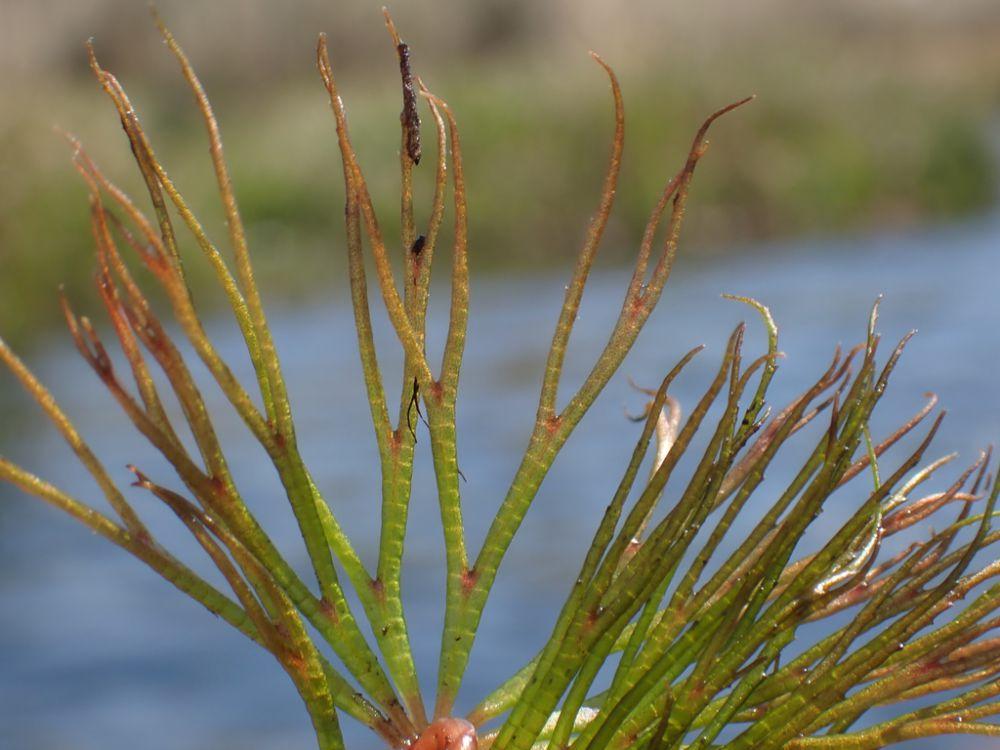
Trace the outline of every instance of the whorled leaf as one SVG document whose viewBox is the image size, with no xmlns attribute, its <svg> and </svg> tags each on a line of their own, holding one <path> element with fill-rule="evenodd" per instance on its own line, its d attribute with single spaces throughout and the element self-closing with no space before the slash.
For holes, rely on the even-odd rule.
<svg viewBox="0 0 1000 750">
<path fill-rule="evenodd" d="M 216 116 L 192 66 L 172 34 L 156 20 L 202 115 L 227 230 L 222 251 L 171 180 L 122 85 L 89 51 L 92 70 L 114 106 L 148 194 L 152 217 L 107 178 L 72 135 L 73 160 L 89 191 L 99 295 L 129 372 L 123 377 L 97 327 L 62 299 L 67 324 L 79 351 L 141 435 L 166 458 L 177 476 L 156 482 L 135 467 L 136 483 L 174 512 L 222 575 L 231 593 L 220 592 L 161 546 L 50 393 L 1 340 L 0 358 L 40 407 L 94 479 L 115 516 L 108 516 L 2 457 L 0 478 L 50 503 L 133 555 L 277 658 L 307 706 L 320 748 L 341 748 L 340 712 L 368 726 L 393 748 L 465 750 L 475 744 L 507 749 L 706 748 L 876 748 L 895 741 L 946 733 L 1000 734 L 991 718 L 1000 713 L 1000 565 L 979 555 L 1000 540 L 992 525 L 1000 487 L 987 450 L 940 492 L 920 489 L 955 457 L 923 463 L 941 414 L 912 452 L 893 458 L 892 451 L 934 412 L 935 398 L 895 431 L 876 442 L 869 424 L 908 337 L 878 366 L 877 304 L 863 344 L 834 356 L 811 387 L 780 409 L 767 396 L 779 366 L 778 330 L 767 307 L 753 299 L 731 296 L 758 312 L 767 330 L 768 350 L 744 364 L 742 324 L 731 335 L 716 373 L 686 417 L 668 389 L 700 347 L 686 354 L 650 395 L 641 433 L 550 635 L 536 656 L 462 719 L 452 714 L 486 602 L 503 558 L 560 450 L 635 343 L 669 279 L 691 183 L 713 121 L 750 100 L 742 99 L 709 115 L 651 211 L 616 322 L 584 382 L 561 404 L 558 392 L 574 323 L 614 204 L 624 151 L 625 117 L 621 86 L 607 62 L 593 55 L 610 80 L 615 126 L 602 191 L 565 294 L 544 368 L 534 429 L 480 550 L 466 548 L 456 413 L 470 302 L 465 168 L 456 114 L 414 72 L 412 52 L 385 14 L 402 82 L 399 263 L 382 231 L 353 145 L 325 38 L 320 36 L 316 61 L 331 104 L 343 168 L 347 264 L 358 346 L 381 466 L 381 524 L 377 568 L 367 570 L 299 454 L 291 403 L 257 283 Z M 425 708 L 402 601 L 403 558 L 416 444 L 424 415 L 436 479 L 446 563 L 446 602 L 433 714 Z M 186 357 L 161 320 L 132 265 L 141 265 L 163 295 L 184 339 L 272 462 L 298 524 L 315 583 L 296 574 L 249 509 Z M 240 328 L 255 374 L 255 389 L 241 385 L 206 333 L 187 282 L 188 243 L 208 262 Z M 425 350 L 429 282 L 450 194 L 452 204 L 451 299 L 443 356 L 435 372 Z M 405 358 L 395 421 L 391 414 L 372 334 L 368 263 Z M 434 188 L 426 227 L 417 227 L 412 173 L 422 160 L 419 104 L 426 103 L 435 132 Z M 787 443 L 810 440 L 809 455 L 784 486 L 762 488 L 765 474 Z M 834 494 L 846 517 L 817 550 L 799 549 Z M 921 529 L 954 509 L 957 515 L 895 554 L 885 552 L 887 538 Z M 870 711 L 928 696 L 938 699 L 871 725 Z M 180 421 L 164 408 L 165 389 L 181 404 Z M 766 510 L 752 523 L 743 521 L 758 498 Z M 829 623 L 822 637 L 801 629 L 817 621 Z M 350 588 L 362 607 L 358 618 L 348 604 Z M 655 440 L 649 475 L 641 468 Z"/>
</svg>

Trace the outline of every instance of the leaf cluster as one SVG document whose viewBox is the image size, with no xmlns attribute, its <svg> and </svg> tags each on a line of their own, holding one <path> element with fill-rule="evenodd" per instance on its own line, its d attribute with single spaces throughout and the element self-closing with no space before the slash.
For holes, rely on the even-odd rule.
<svg viewBox="0 0 1000 750">
<path fill-rule="evenodd" d="M 616 322 L 584 382 L 563 402 L 558 395 L 564 360 L 590 271 L 614 204 L 624 144 L 624 112 L 619 84 L 610 66 L 593 56 L 609 77 L 614 104 L 614 136 L 601 196 L 568 284 L 545 366 L 532 435 L 480 549 L 470 554 L 463 523 L 456 409 L 469 306 L 467 204 L 462 153 L 455 114 L 412 72 L 409 49 L 385 16 L 401 69 L 401 286 L 351 138 L 325 39 L 320 37 L 316 63 L 329 96 L 343 168 L 347 261 L 359 352 L 380 462 L 381 524 L 377 566 L 368 570 L 314 482 L 298 448 L 290 400 L 261 299 L 215 116 L 200 82 L 173 35 L 159 24 L 203 118 L 229 236 L 221 250 L 170 179 L 119 80 L 89 55 L 96 78 L 116 109 L 148 192 L 151 216 L 106 177 L 73 137 L 74 163 L 88 188 L 98 270 L 95 283 L 129 372 L 121 373 L 94 323 L 61 300 L 67 324 L 80 353 L 137 430 L 174 468 L 174 477 L 155 478 L 132 466 L 135 482 L 178 516 L 223 576 L 230 591 L 217 589 L 160 544 L 48 390 L 2 341 L 0 357 L 45 413 L 99 485 L 115 516 L 105 514 L 2 457 L 0 478 L 56 506 L 137 558 L 276 657 L 303 698 L 322 749 L 343 747 L 339 717 L 345 714 L 373 729 L 389 746 L 450 750 L 475 744 L 512 750 L 535 748 L 876 748 L 897 740 L 953 732 L 1000 734 L 988 718 L 1000 712 L 1000 649 L 991 633 L 1000 623 L 1000 562 L 978 567 L 977 554 L 1000 538 L 991 527 L 1000 484 L 989 477 L 986 451 L 942 492 L 919 491 L 953 456 L 923 463 L 940 414 L 914 451 L 890 462 L 890 450 L 928 419 L 936 399 L 877 444 L 868 425 L 909 336 L 879 365 L 875 306 L 864 343 L 845 353 L 838 350 L 812 386 L 782 409 L 771 409 L 767 395 L 779 362 L 777 328 L 762 303 L 736 297 L 759 313 L 768 332 L 768 351 L 745 362 L 742 324 L 730 337 L 716 374 L 685 419 L 668 389 L 698 349 L 688 352 L 652 393 L 639 440 L 547 641 L 538 655 L 460 721 L 452 712 L 487 599 L 505 553 L 560 450 L 635 343 L 669 279 L 691 183 L 713 121 L 749 100 L 741 100 L 708 116 L 650 213 Z M 446 558 L 446 591 L 436 699 L 430 712 L 423 701 L 403 606 L 401 576 L 416 440 L 422 428 L 429 434 Z M 297 574 L 246 505 L 189 363 L 132 269 L 138 263 L 166 299 L 183 338 L 272 463 L 300 529 L 314 581 Z M 234 315 L 254 367 L 254 388 L 240 383 L 207 334 L 184 275 L 190 245 L 208 262 Z M 450 200 L 450 312 L 441 363 L 432 362 L 425 344 L 430 279 Z M 376 287 L 405 357 L 397 401 L 389 401 L 372 330 L 368 272 L 374 268 Z M 422 101 L 435 132 L 434 189 L 426 227 L 416 228 L 413 173 L 425 155 L 419 127 Z M 853 509 L 817 551 L 795 559 L 826 503 L 838 492 L 855 498 Z M 799 439 L 815 441 L 800 468 L 777 492 L 763 478 L 783 445 Z M 885 540 L 954 507 L 956 516 L 897 555 L 882 554 Z M 879 707 L 945 693 L 948 697 L 873 724 L 865 718 Z M 747 531 L 743 520 L 750 498 L 767 493 L 770 509 Z M 164 407 L 164 386 L 181 406 L 182 423 Z M 802 635 L 817 620 L 831 623 L 813 643 Z M 653 469 L 643 478 L 644 458 L 654 444 Z M 686 477 L 679 467 L 688 453 L 694 468 Z M 349 605 L 348 589 L 358 598 L 360 614 Z"/>
</svg>

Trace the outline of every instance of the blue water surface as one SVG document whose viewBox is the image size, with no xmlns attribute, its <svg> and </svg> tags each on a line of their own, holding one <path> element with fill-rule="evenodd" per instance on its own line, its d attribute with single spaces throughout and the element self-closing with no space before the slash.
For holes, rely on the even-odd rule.
<svg viewBox="0 0 1000 750">
<path fill-rule="evenodd" d="M 781 327 L 782 363 L 770 396 L 778 407 L 805 388 L 824 368 L 835 346 L 862 340 L 869 307 L 884 292 L 881 329 L 890 341 L 919 328 L 877 414 L 875 432 L 883 435 L 918 409 L 931 388 L 949 413 L 932 455 L 956 451 L 971 461 L 978 449 L 1000 438 L 1000 219 L 994 218 L 912 234 L 748 249 L 707 264 L 682 253 L 664 298 L 636 348 L 569 443 L 544 485 L 505 563 L 486 612 L 460 703 L 467 710 L 531 656 L 543 642 L 638 434 L 622 410 L 640 411 L 644 403 L 625 377 L 651 387 L 687 349 L 708 343 L 672 391 L 690 409 L 717 365 L 727 335 L 740 320 L 749 321 L 748 352 L 763 352 L 764 333 L 752 310 L 719 297 L 724 292 L 754 296 L 769 305 Z M 148 569 L 50 508 L 0 485 L 0 748 L 7 750 L 271 750 L 313 747 L 307 716 L 287 679 L 271 658 L 171 588 Z M 469 546 L 477 550 L 516 466 L 532 425 L 542 366 L 565 283 L 561 275 L 520 278 L 510 275 L 475 282 L 459 411 L 460 461 Z M 369 565 L 375 557 L 379 522 L 377 457 L 355 347 L 351 310 L 343 284 L 331 283 L 331 300 L 302 308 L 272 310 L 271 318 L 295 406 L 300 444 L 317 482 Z M 169 470 L 132 430 L 63 337 L 30 358 L 118 480 L 128 486 L 127 462 L 138 464 L 156 480 L 177 486 Z M 443 559 L 426 435 L 422 428 L 404 577 L 407 610 L 417 659 L 428 694 L 432 691 L 442 613 Z M 280 548 L 305 576 L 309 570 L 294 521 L 267 461 L 213 387 L 205 387 L 240 489 Z M 98 490 L 6 374 L 0 381 L 0 451 L 103 509 Z M 589 370 L 616 316 L 627 277 L 623 271 L 595 271 L 576 327 L 561 394 L 565 400 Z M 128 495 L 168 546 L 222 586 L 186 532 L 142 491 L 129 488 Z M 221 319 L 209 329 L 245 383 L 253 382 L 235 328 Z M 390 375 L 390 404 L 398 397 L 399 356 L 384 316 L 376 315 L 381 357 Z M 431 314 L 431 352 L 437 357 L 447 320 L 447 288 L 438 288 Z M 822 518 L 806 542 L 817 541 L 853 508 L 862 493 L 848 494 Z M 771 469 L 756 512 L 809 446 L 804 443 Z M 975 737 L 911 742 L 911 748 L 1000 748 L 1000 742 Z M 345 721 L 350 747 L 378 747 L 375 736 Z"/>
</svg>

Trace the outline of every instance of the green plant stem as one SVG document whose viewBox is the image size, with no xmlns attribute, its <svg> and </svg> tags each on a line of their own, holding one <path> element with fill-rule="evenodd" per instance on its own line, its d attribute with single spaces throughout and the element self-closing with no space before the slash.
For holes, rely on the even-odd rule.
<svg viewBox="0 0 1000 750">
<path fill-rule="evenodd" d="M 446 713 L 454 701 L 465 670 L 480 618 L 501 561 L 558 452 L 591 404 L 623 361 L 656 303 L 669 274 L 676 248 L 689 184 L 698 160 L 704 151 L 704 137 L 710 124 L 718 117 L 743 103 L 739 102 L 712 114 L 698 132 L 684 168 L 668 186 L 650 221 L 654 228 L 670 197 L 676 194 L 663 250 L 651 280 L 646 286 L 632 284 L 623 305 L 622 312 L 606 347 L 578 392 L 557 417 L 537 419 L 523 459 L 488 533 L 470 574 L 473 582 L 467 591 L 460 610 L 446 620 L 439 674 L 448 681 L 448 686 L 439 685 L 438 710 Z M 634 279 L 645 260 L 641 251 Z"/>
</svg>

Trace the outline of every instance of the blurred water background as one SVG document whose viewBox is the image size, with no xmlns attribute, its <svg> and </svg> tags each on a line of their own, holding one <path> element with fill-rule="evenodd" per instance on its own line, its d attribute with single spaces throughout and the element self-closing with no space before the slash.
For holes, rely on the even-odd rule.
<svg viewBox="0 0 1000 750">
<path fill-rule="evenodd" d="M 462 704 L 469 708 L 543 643 L 638 432 L 622 410 L 640 411 L 644 400 L 627 385 L 625 375 L 651 386 L 685 350 L 703 341 L 711 347 L 694 361 L 673 392 L 688 407 L 698 398 L 732 326 L 744 318 L 751 324 L 749 352 L 764 346 L 759 324 L 742 306 L 718 298 L 721 291 L 752 295 L 769 303 L 781 327 L 782 361 L 771 402 L 783 405 L 815 378 L 836 344 L 860 341 L 872 299 L 884 291 L 883 330 L 888 340 L 919 328 L 876 418 L 876 434 L 886 434 L 922 404 L 924 392 L 933 386 L 949 413 L 933 456 L 956 450 L 966 459 L 1000 435 L 996 372 L 1000 356 L 1000 306 L 996 291 L 1000 216 L 916 234 L 751 248 L 714 267 L 699 267 L 684 254 L 662 304 L 633 354 L 572 439 L 545 484 L 502 570 L 477 645 Z M 140 565 L 51 510 L 2 486 L 0 506 L 0 747 L 177 750 L 308 747 L 307 719 L 294 693 L 272 660 L 181 596 Z M 560 275 L 502 277 L 474 284 L 468 351 L 459 411 L 464 498 L 471 545 L 477 549 L 530 431 L 548 336 L 563 289 Z M 356 356 L 346 291 L 338 287 L 324 304 L 274 310 L 273 328 L 288 371 L 302 447 L 322 490 L 368 560 L 374 560 L 378 524 L 376 459 Z M 154 476 L 169 477 L 163 464 L 139 441 L 64 340 L 37 352 L 33 361 L 123 483 L 130 479 L 123 464 L 134 461 Z M 438 643 L 443 577 L 435 496 L 422 434 L 404 583 L 418 661 L 431 688 Z M 211 387 L 225 442 L 249 504 L 304 575 L 308 573 L 293 518 L 257 449 Z M 90 499 L 98 494 L 68 452 L 6 380 L 3 453 Z M 626 276 L 606 270 L 594 277 L 575 334 L 567 372 L 567 389 L 583 378 L 617 311 Z M 200 560 L 184 532 L 136 490 L 129 493 L 167 543 Z M 862 496 L 854 489 L 834 500 L 819 528 L 829 531 Z M 808 443 L 803 439 L 768 474 L 776 486 L 795 469 Z M 225 355 L 241 363 L 237 331 L 220 321 L 213 331 Z M 912 744 L 916 748 L 990 748 L 992 740 L 950 739 Z M 392 352 L 392 333 L 380 320 L 382 352 Z M 431 330 L 441 332 L 447 320 L 440 306 L 431 320 Z M 765 487 L 756 511 L 768 503 Z M 390 372 L 400 364 L 387 355 Z"/>
<path fill-rule="evenodd" d="M 563 394 L 584 377 L 617 312 L 636 235 L 654 194 L 704 112 L 752 90 L 760 99 L 720 127 L 698 178 L 677 268 L 648 331 L 558 460 L 506 561 L 485 618 L 461 702 L 468 709 L 542 644 L 638 431 L 622 414 L 644 406 L 625 378 L 652 386 L 685 350 L 708 343 L 673 391 L 688 408 L 697 399 L 733 325 L 751 322 L 750 349 L 764 347 L 760 325 L 748 309 L 719 298 L 721 292 L 753 295 L 770 305 L 781 327 L 782 364 L 771 397 L 780 406 L 818 376 L 836 344 L 860 341 L 871 302 L 884 292 L 883 330 L 889 340 L 919 328 L 876 419 L 876 434 L 885 434 L 919 408 L 931 388 L 950 412 L 933 456 L 957 450 L 967 459 L 1000 435 L 996 374 L 1000 358 L 1000 217 L 993 213 L 995 115 L 1000 81 L 1000 16 L 994 3 L 963 0 L 945 5 L 914 0 L 805 5 L 783 0 L 743 5 L 636 2 L 627 11 L 567 2 L 420 2 L 393 9 L 425 81 L 452 102 L 462 123 L 473 217 L 473 308 L 459 410 L 463 488 L 471 548 L 477 549 L 530 431 L 544 357 L 573 250 L 594 205 L 610 129 L 606 84 L 583 53 L 594 47 L 616 65 L 625 88 L 630 127 L 617 215 L 574 333 Z M 365 165 L 392 232 L 398 82 L 375 5 L 306 2 L 286 13 L 263 1 L 214 3 L 192 14 L 180 0 L 160 6 L 202 73 L 219 113 L 298 420 L 300 441 L 317 481 L 368 561 L 376 554 L 378 485 L 341 258 L 340 191 L 328 109 L 310 63 L 315 31 L 328 30 Z M 0 748 L 19 750 L 224 750 L 310 747 L 306 715 L 283 674 L 268 658 L 128 557 L 43 505 L 0 486 Z M 140 194 L 116 120 L 87 76 L 80 41 L 94 33 L 103 62 L 128 85 L 168 166 L 215 230 L 221 232 L 199 123 L 139 1 L 2 2 L 0 10 L 0 234 L 0 330 L 24 344 L 36 369 L 124 485 L 128 461 L 166 481 L 166 467 L 136 437 L 63 336 L 45 332 L 57 313 L 52 288 L 62 280 L 87 310 L 92 265 L 84 196 L 50 127 L 54 122 L 78 131 L 110 173 Z M 423 435 L 404 579 L 415 650 L 429 690 L 433 683 L 443 590 L 440 531 Z M 98 492 L 6 374 L 0 378 L 0 452 L 89 500 Z M 282 550 L 305 571 L 295 524 L 261 456 L 213 389 L 207 387 L 240 487 Z M 136 490 L 129 493 L 163 539 L 183 555 L 200 560 L 185 532 Z M 230 320 L 217 315 L 210 331 L 245 380 L 251 375 Z M 995 740 L 949 739 L 911 743 L 912 748 L 991 748 Z M 381 356 L 392 374 L 400 367 L 385 319 L 377 318 Z M 430 324 L 440 344 L 447 292 L 439 288 Z M 802 455 L 792 448 L 768 480 L 778 485 Z M 847 491 L 821 525 L 837 523 L 857 499 Z M 376 746 L 374 739 L 346 724 L 355 747 Z"/>
</svg>

